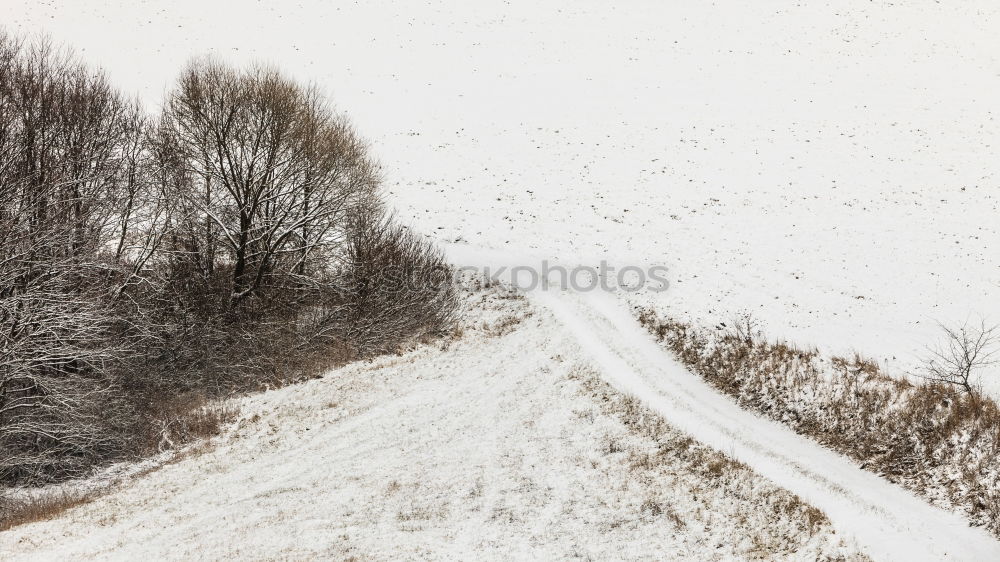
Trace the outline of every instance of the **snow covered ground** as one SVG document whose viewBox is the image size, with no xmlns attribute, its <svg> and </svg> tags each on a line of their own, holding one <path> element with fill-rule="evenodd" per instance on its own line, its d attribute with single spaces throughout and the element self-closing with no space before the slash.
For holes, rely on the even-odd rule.
<svg viewBox="0 0 1000 562">
<path fill-rule="evenodd" d="M 93 559 L 417 559 L 661 559 L 707 560 L 746 559 L 858 559 L 862 546 L 803 502 L 759 475 L 681 434 L 608 387 L 574 339 L 551 313 L 496 293 L 480 294 L 462 339 L 332 371 L 324 378 L 240 400 L 241 416 L 235 427 L 205 452 L 181 458 L 55 520 L 22 526 L 0 534 L 0 558 L 7 560 Z"/>
<path fill-rule="evenodd" d="M 609 293 L 541 290 L 532 292 L 533 300 L 547 308 L 572 335 L 602 376 L 619 391 L 638 398 L 672 426 L 745 464 L 824 511 L 841 531 L 861 542 L 868 554 L 879 560 L 986 560 L 1000 557 L 1000 544 L 983 529 L 970 528 L 964 517 L 930 506 L 907 491 L 861 469 L 857 464 L 790 430 L 787 426 L 740 409 L 735 403 L 668 355 L 636 321 L 631 311 Z M 454 244 L 447 249 L 453 261 L 482 268 L 520 262 L 525 257 L 501 251 L 487 251 Z"/>
<path fill-rule="evenodd" d="M 1000 543 L 954 514 L 933 507 L 781 425 L 742 410 L 670 359 L 617 301 L 606 294 L 539 293 L 529 302 L 495 290 L 477 293 L 471 302 L 462 338 L 331 371 L 324 378 L 237 400 L 240 418 L 222 437 L 177 461 L 124 480 L 115 491 L 49 521 L 23 525 L 0 534 L 0 558 L 13 560 L 249 558 L 466 559 L 759 559 L 989 560 L 1000 556 Z"/>
<path fill-rule="evenodd" d="M 600 2 L 595 0 L 362 2 L 78 1 L 0 0 L 0 21 L 10 32 L 50 33 L 154 107 L 186 59 L 205 52 L 233 62 L 266 61 L 325 87 L 371 141 L 385 168 L 387 194 L 405 221 L 454 248 L 495 248 L 504 260 L 555 257 L 566 263 L 661 264 L 670 267 L 670 291 L 629 297 L 698 323 L 714 324 L 746 309 L 765 322 L 767 333 L 837 352 L 857 350 L 903 372 L 936 334 L 935 324 L 981 315 L 1000 322 L 1000 177 L 997 173 L 1000 105 L 1000 5 L 992 1 L 787 3 L 719 1 L 714 3 Z M 855 546 L 877 558 L 997 559 L 996 542 L 843 461 L 700 390 L 685 397 L 679 388 L 701 382 L 656 366 L 637 326 L 612 321 L 623 304 L 594 295 L 606 309 L 544 293 L 527 324 L 498 339 L 474 332 L 447 350 L 421 350 L 243 401 L 244 423 L 212 451 L 169 466 L 59 520 L 0 534 L 0 553 L 45 559 L 55 556 L 353 556 L 591 556 L 743 558 L 774 551 L 793 558 L 852 553 Z M 606 379 L 639 396 L 681 429 L 753 466 L 724 487 L 711 486 L 677 455 L 666 455 L 661 472 L 637 474 L 626 459 L 651 449 L 579 378 L 591 362 Z M 775 479 L 827 513 L 831 521 L 805 532 L 801 512 L 759 509 L 783 493 L 759 474 Z M 1000 373 L 984 385 L 1000 397 Z"/>
<path fill-rule="evenodd" d="M 857 349 L 903 371 L 937 334 L 936 321 L 953 322 L 980 315 L 1000 322 L 1000 229 L 1000 178 L 997 174 L 1000 76 L 1000 5 L 990 0 L 947 2 L 847 0 L 833 3 L 598 1 L 594 0 L 338 2 L 316 0 L 233 2 L 214 0 L 65 2 L 38 0 L 1 0 L 0 22 L 14 32 L 47 32 L 113 72 L 114 79 L 155 106 L 183 62 L 194 54 L 211 53 L 228 61 L 269 60 L 301 78 L 319 81 L 354 119 L 384 162 L 389 193 L 404 219 L 441 240 L 461 239 L 480 246 L 524 248 L 570 261 L 663 263 L 671 268 L 672 291 L 646 299 L 679 316 L 710 324 L 749 309 L 765 322 L 770 334 L 840 352 Z M 1000 392 L 1000 374 L 985 384 Z"/>
</svg>

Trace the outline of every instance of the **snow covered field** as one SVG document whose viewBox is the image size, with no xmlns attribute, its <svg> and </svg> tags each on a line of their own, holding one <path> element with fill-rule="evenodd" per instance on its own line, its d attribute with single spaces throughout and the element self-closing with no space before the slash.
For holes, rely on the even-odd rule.
<svg viewBox="0 0 1000 562">
<path fill-rule="evenodd" d="M 983 317 L 1000 323 L 1000 121 L 1000 4 L 984 0 L 948 3 L 845 1 L 833 3 L 521 1 L 224 2 L 213 0 L 75 2 L 0 0 L 0 25 L 15 33 L 46 33 L 108 70 L 114 81 L 155 108 L 186 59 L 204 53 L 234 62 L 270 61 L 299 79 L 319 82 L 371 141 L 384 166 L 387 195 L 402 219 L 447 246 L 458 264 L 555 258 L 567 264 L 666 265 L 671 290 L 612 299 L 538 295 L 532 307 L 518 301 L 493 303 L 485 324 L 444 350 L 430 348 L 347 368 L 327 378 L 242 400 L 243 422 L 209 452 L 172 464 L 62 518 L 0 533 L 0 558 L 120 557 L 551 557 L 727 559 L 774 555 L 797 559 L 865 554 L 877 559 L 991 559 L 1000 551 L 996 541 L 790 432 L 739 410 L 686 373 L 660 367 L 668 359 L 622 314 L 628 304 L 648 305 L 706 326 L 748 310 L 764 322 L 768 334 L 840 353 L 857 350 L 903 373 L 938 335 L 936 323 Z M 681 430 L 751 466 L 710 484 L 683 455 L 665 455 L 652 470 L 634 468 L 662 439 L 676 444 Z M 657 438 L 634 430 L 597 383 L 598 375 L 637 396 L 672 424 Z M 1000 397 L 1000 372 L 983 385 Z M 812 522 L 807 503 L 830 517 Z"/>
<path fill-rule="evenodd" d="M 937 334 L 936 321 L 954 322 L 981 315 L 1000 321 L 999 159 L 1000 5 L 989 0 L 931 3 L 854 0 L 832 3 L 723 2 L 701 3 L 562 1 L 283 2 L 152 1 L 61 2 L 2 0 L 0 21 L 14 32 L 46 32 L 109 69 L 117 82 L 155 105 L 185 59 L 206 52 L 231 61 L 266 60 L 325 87 L 372 141 L 385 166 L 387 186 L 402 218 L 441 240 L 464 240 L 480 246 L 526 248 L 565 260 L 658 263 L 671 267 L 672 290 L 655 298 L 661 309 L 708 324 L 729 319 L 738 310 L 754 311 L 772 334 L 838 351 L 856 349 L 903 370 Z M 1000 390 L 1000 376 L 985 385 Z"/>
</svg>

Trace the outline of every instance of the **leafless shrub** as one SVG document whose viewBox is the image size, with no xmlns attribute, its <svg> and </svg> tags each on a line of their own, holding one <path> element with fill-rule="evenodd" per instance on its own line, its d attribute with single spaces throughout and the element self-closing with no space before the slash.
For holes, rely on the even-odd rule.
<svg viewBox="0 0 1000 562">
<path fill-rule="evenodd" d="M 731 325 L 721 324 L 721 327 L 726 328 L 733 337 L 740 341 L 750 344 L 762 337 L 762 324 L 751 312 L 741 312 L 732 319 Z"/>
<path fill-rule="evenodd" d="M 941 325 L 946 341 L 940 346 L 929 349 L 930 356 L 926 359 L 921 376 L 933 381 L 957 386 L 969 393 L 973 392 L 973 376 L 984 368 L 996 364 L 1000 341 L 999 326 L 988 326 L 981 320 L 978 326 L 970 326 L 968 322 L 956 328 Z"/>
<path fill-rule="evenodd" d="M 120 450 L 124 437 L 113 428 L 127 410 L 108 367 L 127 352 L 127 341 L 114 336 L 120 329 L 114 310 L 114 292 L 107 290 L 119 270 L 109 249 L 124 227 L 122 208 L 134 178 L 134 149 L 143 124 L 137 106 L 120 95 L 104 77 L 44 40 L 25 43 L 0 33 L 0 480 L 36 481 L 44 478 L 77 475 L 90 463 Z"/>
<path fill-rule="evenodd" d="M 353 229 L 348 240 L 346 266 L 337 282 L 340 289 L 334 296 L 333 306 L 327 311 L 330 325 L 334 327 L 341 325 L 346 330 L 345 339 L 357 348 L 362 355 L 394 351 L 402 343 L 426 336 L 441 335 L 452 328 L 458 309 L 459 298 L 453 282 L 452 270 L 439 250 L 404 227 L 397 224 L 388 216 L 362 219 Z"/>
</svg>

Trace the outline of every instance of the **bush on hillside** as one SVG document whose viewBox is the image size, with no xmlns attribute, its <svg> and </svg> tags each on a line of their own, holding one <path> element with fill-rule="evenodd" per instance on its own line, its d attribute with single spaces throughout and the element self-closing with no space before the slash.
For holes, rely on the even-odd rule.
<svg viewBox="0 0 1000 562">
<path fill-rule="evenodd" d="M 449 283 L 409 283 L 389 272 L 400 270 L 422 281 L 447 269 L 438 251 L 386 217 L 379 199 L 379 168 L 348 121 L 331 109 L 316 87 L 299 85 L 272 68 L 235 69 L 209 59 L 192 62 L 182 73 L 158 117 L 149 119 L 138 105 L 113 88 L 106 76 L 45 41 L 25 42 L 0 33 L 0 483 L 37 483 L 82 475 L 93 465 L 138 454 L 192 436 L 212 433 L 222 416 L 205 416 L 204 401 L 297 380 L 354 357 L 390 351 L 409 341 L 447 331 L 454 316 L 457 298 Z"/>
</svg>

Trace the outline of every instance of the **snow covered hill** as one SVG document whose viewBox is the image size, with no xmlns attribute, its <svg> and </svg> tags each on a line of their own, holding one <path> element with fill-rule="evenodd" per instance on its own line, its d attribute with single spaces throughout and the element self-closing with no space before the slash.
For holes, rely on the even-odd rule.
<svg viewBox="0 0 1000 562">
<path fill-rule="evenodd" d="M 822 513 L 757 474 L 672 429 L 639 404 L 610 389 L 582 349 L 550 313 L 497 291 L 478 296 L 462 339 L 332 371 L 325 378 L 242 399 L 240 421 L 206 451 L 185 456 L 55 520 L 22 526 L 0 534 L 0 558 L 7 560 L 92 559 L 402 559 L 651 559 L 719 560 L 737 558 L 813 559 L 860 559 L 858 544 L 830 523 Z"/>
<path fill-rule="evenodd" d="M 477 293 L 470 304 L 463 337 L 331 371 L 324 378 L 235 401 L 241 413 L 233 428 L 216 440 L 51 521 L 22 525 L 0 535 L 0 554 L 5 559 L 153 558 L 158 559 L 222 558 L 491 559 L 780 559 L 985 560 L 1000 556 L 1000 543 L 954 514 L 939 510 L 779 425 L 743 411 L 669 359 L 609 296 L 536 293 L 531 302 L 496 289 Z"/>
</svg>

